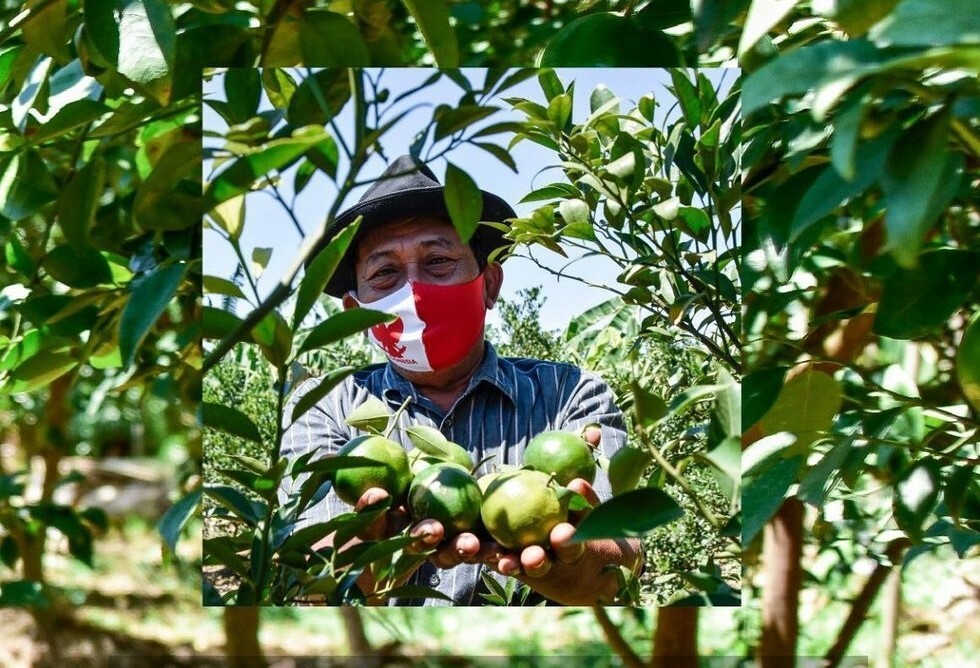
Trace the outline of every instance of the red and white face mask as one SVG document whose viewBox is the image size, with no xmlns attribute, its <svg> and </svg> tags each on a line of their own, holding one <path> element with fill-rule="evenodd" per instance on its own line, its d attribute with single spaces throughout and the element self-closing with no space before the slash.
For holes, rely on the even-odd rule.
<svg viewBox="0 0 980 668">
<path fill-rule="evenodd" d="M 408 281 L 396 291 L 374 302 L 362 303 L 349 293 L 352 300 L 362 307 L 397 315 L 398 319 L 369 328 L 369 337 L 387 356 L 391 362 L 407 370 L 425 372 L 445 369 L 461 361 L 483 335 L 486 313 L 484 298 L 484 276 L 482 272 L 477 278 L 463 284 L 441 285 Z"/>
</svg>

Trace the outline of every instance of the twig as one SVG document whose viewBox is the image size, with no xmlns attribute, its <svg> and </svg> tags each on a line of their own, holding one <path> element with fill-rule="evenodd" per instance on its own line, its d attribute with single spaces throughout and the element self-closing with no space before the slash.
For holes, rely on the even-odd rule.
<svg viewBox="0 0 980 668">
<path fill-rule="evenodd" d="M 849 614 L 842 627 L 834 644 L 824 656 L 824 668 L 836 668 L 843 658 L 847 649 L 860 627 L 864 622 L 868 611 L 879 591 L 885 582 L 889 573 L 900 558 L 905 549 L 911 544 L 907 538 L 903 537 L 891 541 L 886 551 L 887 563 L 879 562 L 851 606 Z"/>
<path fill-rule="evenodd" d="M 592 610 L 607 640 L 615 653 L 622 658 L 624 665 L 628 668 L 646 668 L 645 663 L 626 641 L 619 628 L 611 619 L 603 607 L 599 605 L 594 605 Z"/>
</svg>

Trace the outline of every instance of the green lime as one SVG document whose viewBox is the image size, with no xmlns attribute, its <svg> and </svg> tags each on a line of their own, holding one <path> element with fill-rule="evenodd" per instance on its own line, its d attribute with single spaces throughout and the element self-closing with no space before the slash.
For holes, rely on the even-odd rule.
<svg viewBox="0 0 980 668">
<path fill-rule="evenodd" d="M 368 435 L 355 438 L 337 454 L 363 457 L 378 461 L 379 465 L 361 466 L 341 469 L 334 472 L 333 487 L 338 497 L 354 506 L 366 490 L 372 487 L 382 488 L 391 495 L 395 503 L 399 503 L 403 498 L 412 478 L 407 455 L 400 445 L 381 436 Z"/>
<path fill-rule="evenodd" d="M 961 386 L 966 397 L 976 410 L 980 411 L 980 312 L 971 320 L 958 348 L 956 358 L 956 372 Z"/>
<path fill-rule="evenodd" d="M 596 470 L 596 463 L 589 445 L 580 437 L 572 433 L 560 431 L 548 431 L 537 435 L 529 442 L 524 452 L 523 461 L 524 465 L 541 472 L 554 475 L 557 482 L 561 485 L 567 485 L 572 479 L 582 478 L 591 484 L 595 480 Z"/>
<path fill-rule="evenodd" d="M 542 54 L 540 65 L 546 67 L 606 66 L 613 67 L 666 67 L 682 65 L 682 59 L 679 51 L 671 38 L 661 31 L 646 28 L 631 18 L 605 13 L 586 15 L 573 20 L 552 38 Z"/>
<path fill-rule="evenodd" d="M 505 548 L 516 550 L 535 544 L 547 545 L 551 530 L 558 524 L 567 520 L 567 507 L 558 498 L 555 487 L 551 484 L 549 475 L 536 471 L 526 469 L 499 474 L 490 481 L 484 494 L 481 515 L 484 525 L 494 540 Z"/>
<path fill-rule="evenodd" d="M 481 500 L 481 493 L 476 481 L 468 472 L 454 463 L 441 462 L 427 467 L 417 474 L 410 487 L 408 495 L 408 508 L 413 518 L 417 521 L 425 519 L 434 519 L 443 524 L 447 537 L 451 537 L 475 527 L 480 516 Z"/>
</svg>

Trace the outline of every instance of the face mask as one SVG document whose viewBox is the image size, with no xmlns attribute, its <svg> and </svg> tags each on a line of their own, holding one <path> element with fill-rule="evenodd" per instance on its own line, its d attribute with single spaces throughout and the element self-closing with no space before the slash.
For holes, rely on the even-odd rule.
<svg viewBox="0 0 980 668">
<path fill-rule="evenodd" d="M 396 315 L 399 319 L 371 327 L 368 337 L 383 350 L 392 363 L 411 371 L 439 371 L 460 362 L 483 335 L 486 310 L 484 303 L 484 277 L 482 272 L 477 278 L 469 282 L 455 285 L 438 285 L 408 281 L 396 291 L 374 302 L 364 303 L 349 295 L 359 306 Z"/>
</svg>

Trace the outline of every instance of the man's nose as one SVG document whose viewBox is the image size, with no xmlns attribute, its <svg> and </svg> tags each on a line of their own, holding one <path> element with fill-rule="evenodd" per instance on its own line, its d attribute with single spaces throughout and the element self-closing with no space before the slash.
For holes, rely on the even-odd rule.
<svg viewBox="0 0 980 668">
<path fill-rule="evenodd" d="M 410 262 L 412 263 L 406 263 L 405 268 L 405 275 L 406 281 L 412 281 L 417 282 L 422 280 L 421 263 Z"/>
</svg>

